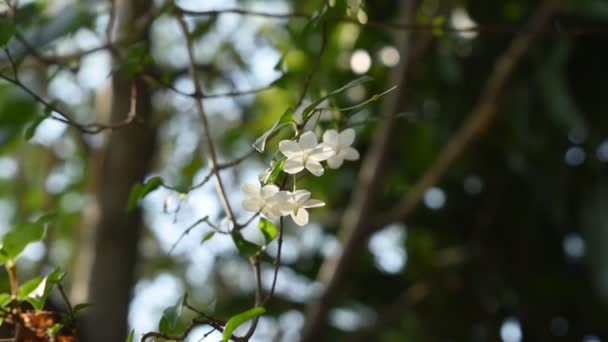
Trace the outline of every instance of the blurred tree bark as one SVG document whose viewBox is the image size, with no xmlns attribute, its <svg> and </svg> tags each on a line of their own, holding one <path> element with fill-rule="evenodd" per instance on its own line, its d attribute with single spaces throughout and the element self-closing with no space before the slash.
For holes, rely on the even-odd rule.
<svg viewBox="0 0 608 342">
<path fill-rule="evenodd" d="M 156 142 L 156 131 L 151 122 L 151 96 L 144 81 L 135 77 L 130 79 L 124 70 L 119 67 L 112 77 L 112 89 L 109 122 L 119 122 L 124 121 L 132 108 L 132 96 L 136 96 L 136 119 L 134 123 L 109 134 L 107 144 L 99 156 L 91 158 L 99 158 L 101 172 L 92 172 L 88 177 L 95 177 L 92 181 L 96 189 L 97 211 L 95 223 L 89 227 L 94 231 L 82 232 L 89 240 L 81 242 L 82 257 L 76 273 L 86 285 L 86 301 L 94 304 L 85 315 L 81 330 L 82 339 L 89 342 L 124 341 L 126 336 L 128 312 L 131 293 L 135 280 L 135 269 L 137 261 L 137 244 L 141 234 L 142 218 L 140 209 L 126 213 L 127 202 L 132 185 L 143 180 L 149 169 L 154 155 Z M 148 27 L 140 28 L 136 26 L 150 9 L 151 2 L 147 0 L 116 0 L 114 3 L 115 27 L 108 28 L 109 36 L 113 30 L 117 39 L 122 39 L 134 34 L 139 34 L 138 40 L 148 41 Z M 120 58 L 124 55 L 124 51 L 114 50 L 114 65 L 120 65 Z"/>
</svg>

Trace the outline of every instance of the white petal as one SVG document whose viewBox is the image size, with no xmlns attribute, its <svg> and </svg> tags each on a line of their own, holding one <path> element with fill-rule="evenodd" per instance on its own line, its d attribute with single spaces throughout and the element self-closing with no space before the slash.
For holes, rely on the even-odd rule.
<svg viewBox="0 0 608 342">
<path fill-rule="evenodd" d="M 284 172 L 291 174 L 295 174 L 298 173 L 304 169 L 304 166 L 302 161 L 301 160 L 287 159 L 285 163 L 283 168 Z"/>
<path fill-rule="evenodd" d="M 279 142 L 279 149 L 283 154 L 289 158 L 290 157 L 295 154 L 302 151 L 298 143 L 295 142 L 290 140 L 283 140 Z"/>
<path fill-rule="evenodd" d="M 244 193 L 251 196 L 258 196 L 260 190 L 260 186 L 259 184 L 247 183 L 243 185 L 242 185 L 241 189 L 243 193 Z"/>
<path fill-rule="evenodd" d="M 311 131 L 309 131 L 303 134 L 302 134 L 299 140 L 299 144 L 301 149 L 312 149 L 316 147 L 317 145 L 317 140 L 316 135 Z"/>
<path fill-rule="evenodd" d="M 318 161 L 312 160 L 308 160 L 306 164 L 306 169 L 316 176 L 321 176 L 324 172 L 324 170 L 322 166 Z"/>
<path fill-rule="evenodd" d="M 344 151 L 343 152 L 344 159 L 349 160 L 358 160 L 360 156 L 358 151 L 355 149 L 351 147 L 352 148 L 349 148 Z"/>
<path fill-rule="evenodd" d="M 276 219 L 281 216 L 281 210 L 275 205 L 268 205 L 264 208 L 263 213 L 263 214 L 272 220 Z"/>
<path fill-rule="evenodd" d="M 294 222 L 300 226 L 303 226 L 307 224 L 309 220 L 309 216 L 307 211 L 305 210 L 307 209 L 299 208 L 296 212 L 292 213 L 291 216 Z"/>
<path fill-rule="evenodd" d="M 341 145 L 346 146 L 350 146 L 353 144 L 355 137 L 355 133 L 354 129 L 350 128 L 348 128 L 340 133 L 340 138 L 339 136 L 340 143 Z"/>
<path fill-rule="evenodd" d="M 339 135 L 337 131 L 333 129 L 329 129 L 331 130 L 327 130 L 323 135 L 323 142 L 333 145 L 336 145 L 339 141 Z"/>
<path fill-rule="evenodd" d="M 280 189 L 275 185 L 265 185 L 261 190 L 261 194 L 263 198 L 267 198 L 270 197 L 279 192 Z"/>
<path fill-rule="evenodd" d="M 309 199 L 301 206 L 304 208 L 313 208 L 325 206 L 325 203 L 322 201 L 315 199 Z"/>
<path fill-rule="evenodd" d="M 310 152 L 308 159 L 311 159 L 317 161 L 323 161 L 329 158 L 334 155 L 335 155 L 335 151 L 325 145 L 320 144 L 317 148 Z"/>
<path fill-rule="evenodd" d="M 344 158 L 340 155 L 336 155 L 331 157 L 327 160 L 327 162 L 328 166 L 333 169 L 338 169 L 343 163 Z"/>
<path fill-rule="evenodd" d="M 299 204 L 306 202 L 310 197 L 311 195 L 310 191 L 309 191 L 301 189 L 293 192 L 291 195 L 294 201 Z"/>
<path fill-rule="evenodd" d="M 245 210 L 253 212 L 259 212 L 262 206 L 262 204 L 260 201 L 251 199 L 245 199 L 247 200 L 243 200 L 242 205 Z"/>
</svg>

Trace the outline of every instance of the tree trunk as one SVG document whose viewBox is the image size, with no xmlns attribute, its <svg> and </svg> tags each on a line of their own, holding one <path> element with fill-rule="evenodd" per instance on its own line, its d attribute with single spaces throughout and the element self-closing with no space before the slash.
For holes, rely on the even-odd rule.
<svg viewBox="0 0 608 342">
<path fill-rule="evenodd" d="M 131 291 L 135 281 L 135 268 L 138 256 L 137 247 L 142 227 L 141 210 L 126 211 L 128 197 L 133 184 L 141 182 L 149 170 L 155 151 L 156 131 L 151 122 L 152 111 L 149 91 L 145 83 L 137 78 L 129 79 L 123 69 L 113 73 L 112 84 L 112 98 L 110 120 L 114 123 L 124 121 L 131 109 L 132 86 L 136 87 L 136 122 L 128 126 L 111 132 L 107 145 L 102 153 L 101 170 L 96 172 L 97 204 L 99 212 L 94 234 L 89 234 L 93 240 L 88 245 L 93 246 L 92 263 L 89 271 L 87 291 L 87 301 L 93 304 L 84 317 L 81 333 L 85 342 L 113 342 L 124 341 L 127 333 L 127 322 Z M 142 32 L 142 39 L 147 39 L 148 29 L 139 30 L 133 27 L 137 19 L 144 17 L 150 6 L 150 0 L 116 0 L 115 5 L 117 39 L 121 39 L 136 32 Z M 125 55 L 120 51 L 116 51 L 115 56 Z M 120 60 L 115 60 L 115 64 L 119 64 Z M 81 248 L 87 248 L 86 244 Z"/>
</svg>

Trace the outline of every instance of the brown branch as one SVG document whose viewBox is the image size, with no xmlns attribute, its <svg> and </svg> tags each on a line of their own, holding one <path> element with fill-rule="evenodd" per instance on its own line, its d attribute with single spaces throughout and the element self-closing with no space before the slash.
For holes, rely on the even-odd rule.
<svg viewBox="0 0 608 342">
<path fill-rule="evenodd" d="M 323 330 L 326 318 L 332 302 L 336 296 L 348 264 L 356 255 L 362 242 L 361 238 L 369 222 L 369 215 L 378 194 L 382 178 L 382 171 L 394 132 L 396 124 L 397 102 L 402 100 L 405 96 L 404 91 L 408 88 L 407 83 L 411 77 L 410 68 L 415 62 L 425 49 L 417 49 L 415 44 L 411 44 L 411 38 L 406 33 L 399 42 L 404 60 L 392 74 L 391 84 L 399 85 L 398 91 L 392 93 L 385 99 L 395 103 L 385 103 L 387 108 L 383 110 L 389 116 L 375 131 L 370 149 L 363 160 L 351 200 L 341 220 L 342 224 L 339 230 L 339 239 L 343 246 L 341 253 L 325 259 L 318 273 L 317 279 L 324 287 L 323 292 L 308 304 L 306 310 L 306 322 L 302 334 L 302 342 L 310 342 L 318 340 Z M 401 11 L 404 16 L 411 16 L 415 11 L 415 2 L 406 2 Z M 418 45 L 427 46 L 429 39 L 425 36 Z"/>
<path fill-rule="evenodd" d="M 418 206 L 427 189 L 438 183 L 451 165 L 463 155 L 467 147 L 480 137 L 486 131 L 496 114 L 498 101 L 506 83 L 520 60 L 535 38 L 541 33 L 543 28 L 549 21 L 556 8 L 555 1 L 547 0 L 531 20 L 530 29 L 523 32 L 516 37 L 506 51 L 498 60 L 493 71 L 488 80 L 478 103 L 473 111 L 457 133 L 446 145 L 430 168 L 414 186 L 401 200 L 398 204 L 389 210 L 376 220 L 374 226 L 378 228 L 390 223 L 407 218 Z"/>
<path fill-rule="evenodd" d="M 206 319 L 193 319 L 187 326 L 184 331 L 181 335 L 171 335 L 158 332 L 148 332 L 141 336 L 140 342 L 146 342 L 150 338 L 161 338 L 166 340 L 179 341 L 185 341 L 188 336 L 193 329 L 199 326 L 205 325 L 209 325 L 214 329 L 223 332 L 223 327 L 216 322 L 212 320 Z M 233 340 L 237 340 L 237 337 L 233 336 L 231 337 Z"/>
<path fill-rule="evenodd" d="M 200 120 L 203 136 L 203 140 L 206 144 L 208 155 L 208 160 L 210 172 L 214 174 L 216 183 L 217 192 L 227 216 L 233 222 L 234 229 L 238 229 L 239 225 L 233 212 L 231 205 L 228 200 L 223 182 L 219 173 L 217 157 L 214 143 L 212 138 L 208 121 L 201 99 L 195 99 L 195 106 Z M 203 93 L 201 87 L 200 80 L 196 68 L 196 61 L 194 57 L 193 46 L 187 24 L 181 14 L 177 12 L 175 16 L 181 29 L 185 39 L 189 58 L 189 67 L 196 94 L 201 96 Z"/>
<path fill-rule="evenodd" d="M 379 135 L 390 134 L 393 115 L 385 125 L 386 131 L 376 135 L 371 151 L 364 161 L 353 199 L 344 216 L 341 238 L 344 246 L 342 252 L 334 258 L 327 259 L 322 266 L 318 278 L 325 286 L 325 290 L 321 297 L 309 305 L 307 312 L 307 324 L 304 329 L 302 342 L 314 341 L 324 325 L 326 315 L 336 295 L 345 271 L 353 256 L 371 232 L 397 220 L 404 220 L 416 207 L 427 188 L 438 182 L 451 164 L 461 156 L 469 145 L 485 131 L 494 116 L 499 95 L 516 65 L 535 37 L 542 32 L 542 28 L 546 25 L 555 9 L 555 1 L 546 1 L 542 8 L 532 18 L 530 28 L 520 33 L 500 59 L 489 79 L 480 101 L 476 108 L 460 130 L 440 155 L 429 171 L 403 199 L 399 204 L 371 223 L 367 216 L 375 193 L 373 185 L 378 185 L 378 173 L 381 157 L 386 152 L 386 142 Z M 412 57 L 408 62 L 412 64 Z"/>
<path fill-rule="evenodd" d="M 283 238 L 284 225 L 283 224 L 283 217 L 281 217 L 280 220 L 279 232 L 278 241 L 277 255 L 274 264 L 275 269 L 274 270 L 273 279 L 270 290 L 263 302 L 262 306 L 265 306 L 271 299 L 274 294 L 276 286 L 278 275 L 279 270 L 281 263 L 281 257 Z"/>
<path fill-rule="evenodd" d="M 263 301 L 262 294 L 262 289 L 261 270 L 259 257 L 257 255 L 250 258 L 250 262 L 255 276 L 255 282 L 256 286 L 255 295 L 255 302 L 254 307 L 261 306 Z M 257 327 L 260 317 L 259 315 L 253 318 L 252 322 L 247 331 L 239 340 L 248 341 L 253 335 Z"/>
<path fill-rule="evenodd" d="M 403 312 L 424 301 L 430 293 L 430 288 L 425 282 L 420 282 L 414 284 L 403 291 L 396 300 L 392 301 L 388 306 L 379 311 L 378 316 L 375 322 L 359 331 L 354 332 L 352 339 L 348 340 L 352 342 L 364 342 L 373 340 L 377 333 L 394 322 L 403 317 Z"/>
<path fill-rule="evenodd" d="M 110 124 L 95 123 L 85 124 L 80 124 L 74 121 L 71 116 L 50 102 L 44 99 L 39 95 L 24 84 L 19 79 L 15 68 L 15 77 L 11 78 L 3 74 L 0 74 L 0 78 L 16 86 L 25 92 L 37 102 L 45 106 L 45 108 L 50 110 L 60 116 L 55 116 L 52 114 L 48 117 L 50 118 L 74 127 L 83 133 L 90 134 L 96 134 L 106 130 L 113 130 L 125 127 L 135 122 L 136 120 L 136 88 L 133 82 L 131 89 L 131 103 L 130 110 L 126 118 L 118 123 Z M 11 65 L 15 66 L 11 59 Z"/>
<path fill-rule="evenodd" d="M 350 23 L 366 27 L 392 30 L 416 32 L 471 33 L 497 33 L 514 34 L 525 31 L 532 32 L 515 25 L 477 25 L 468 27 L 458 28 L 451 26 L 447 23 L 442 25 L 430 24 L 418 24 L 409 22 L 405 23 L 377 21 L 370 20 L 364 24 L 358 21 L 356 18 L 343 16 L 326 16 L 323 21 L 330 22 L 343 22 Z M 216 16 L 230 14 L 259 17 L 282 20 L 297 19 L 310 19 L 314 17 L 315 13 L 296 12 L 286 13 L 273 13 L 243 9 L 235 8 L 218 10 L 198 11 L 189 10 L 178 7 L 175 10 L 180 13 L 190 16 Z M 552 33 L 558 35 L 573 36 L 595 34 L 608 34 L 608 30 L 604 27 L 564 27 L 558 26 L 544 27 L 537 33 Z"/>
<path fill-rule="evenodd" d="M 212 228 L 214 232 L 222 234 L 230 234 L 221 230 L 217 226 L 210 222 L 209 218 L 210 217 L 206 216 L 204 217 L 199 219 L 186 228 L 174 243 L 173 243 L 168 252 L 167 255 L 171 255 L 174 250 L 181 241 L 195 228 L 199 225 L 203 223 L 205 223 L 210 227 Z"/>
<path fill-rule="evenodd" d="M 321 64 L 322 58 L 327 46 L 327 24 L 323 21 L 321 31 L 321 44 L 318 56 L 306 77 L 301 94 L 294 108 L 298 108 L 303 102 L 305 98 L 313 78 L 315 74 L 318 70 Z"/>
</svg>

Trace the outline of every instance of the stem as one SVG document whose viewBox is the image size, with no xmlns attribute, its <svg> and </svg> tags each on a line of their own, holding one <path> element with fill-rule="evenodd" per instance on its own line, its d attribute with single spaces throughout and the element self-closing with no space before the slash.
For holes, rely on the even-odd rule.
<svg viewBox="0 0 608 342">
<path fill-rule="evenodd" d="M 220 176 L 219 171 L 215 146 L 211 134 L 207 117 L 201 99 L 197 98 L 195 102 L 197 112 L 200 118 L 203 134 L 203 140 L 207 146 L 208 160 L 210 172 L 215 176 L 217 192 L 221 202 L 228 217 L 234 225 L 233 229 L 239 230 L 239 225 L 237 221 L 227 197 L 224 185 Z M 183 33 L 186 44 L 190 63 L 189 67 L 196 95 L 204 94 L 201 88 L 200 81 L 196 68 L 196 64 L 194 56 L 192 40 L 189 35 L 189 31 L 186 23 L 179 11 L 175 16 Z"/>
<path fill-rule="evenodd" d="M 14 300 L 17 297 L 18 293 L 19 283 L 18 285 L 17 273 L 16 264 L 14 261 L 10 260 L 6 263 L 6 268 L 9 278 L 10 287 L 11 291 L 11 294 Z"/>
</svg>

